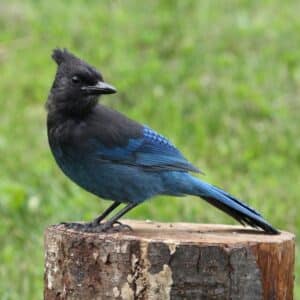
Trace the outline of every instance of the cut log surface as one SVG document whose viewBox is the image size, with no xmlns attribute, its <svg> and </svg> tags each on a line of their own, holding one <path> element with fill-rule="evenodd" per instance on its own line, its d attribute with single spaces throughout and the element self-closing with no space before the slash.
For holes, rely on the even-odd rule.
<svg viewBox="0 0 300 300">
<path fill-rule="evenodd" d="M 294 235 L 285 231 L 278 235 L 267 235 L 261 232 L 243 228 L 239 226 L 211 225 L 184 223 L 166 223 L 135 221 L 127 220 L 123 222 L 129 225 L 134 229 L 115 233 L 86 233 L 69 229 L 62 225 L 50 226 L 45 233 L 45 283 L 44 296 L 46 300 L 59 299 L 163 299 L 247 299 L 288 300 L 293 299 L 294 263 Z"/>
</svg>

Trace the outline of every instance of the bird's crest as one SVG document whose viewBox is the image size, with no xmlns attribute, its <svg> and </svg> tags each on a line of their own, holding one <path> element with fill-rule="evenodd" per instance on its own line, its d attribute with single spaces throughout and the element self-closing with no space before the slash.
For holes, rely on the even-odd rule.
<svg viewBox="0 0 300 300">
<path fill-rule="evenodd" d="M 76 59 L 76 57 L 72 54 L 65 48 L 63 49 L 57 48 L 53 50 L 52 57 L 55 62 L 59 65 L 64 62 L 68 61 L 72 59 Z"/>
</svg>

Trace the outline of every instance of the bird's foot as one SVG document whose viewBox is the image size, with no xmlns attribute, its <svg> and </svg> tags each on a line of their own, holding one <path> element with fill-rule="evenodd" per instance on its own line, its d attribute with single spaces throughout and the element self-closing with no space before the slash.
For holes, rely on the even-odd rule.
<svg viewBox="0 0 300 300">
<path fill-rule="evenodd" d="M 66 222 L 61 222 L 60 225 L 63 225 L 65 228 L 74 230 L 79 231 L 83 231 L 84 233 L 87 226 L 87 223 L 80 223 L 70 222 L 72 223 Z"/>
<path fill-rule="evenodd" d="M 124 231 L 128 230 L 132 231 L 132 228 L 128 225 L 120 223 L 122 222 L 117 221 L 113 223 L 106 221 L 108 222 L 100 223 L 91 222 L 87 223 L 60 223 L 63 225 L 68 229 L 70 229 L 83 232 L 96 233 L 101 233 L 106 232 L 111 233 Z"/>
<path fill-rule="evenodd" d="M 124 224 L 118 221 L 115 221 L 113 225 L 114 230 L 119 231 L 126 230 L 133 231 L 132 227 L 126 224 Z"/>
</svg>

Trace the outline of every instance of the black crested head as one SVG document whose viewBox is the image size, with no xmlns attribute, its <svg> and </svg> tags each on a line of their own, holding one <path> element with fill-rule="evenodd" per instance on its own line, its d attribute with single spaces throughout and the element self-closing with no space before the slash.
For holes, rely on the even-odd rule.
<svg viewBox="0 0 300 300">
<path fill-rule="evenodd" d="M 116 91 L 114 87 L 104 82 L 103 75 L 92 66 L 75 56 L 66 49 L 60 49 L 58 48 L 53 50 L 52 57 L 57 64 L 57 70 L 53 84 L 48 98 L 47 105 L 48 111 L 58 111 L 72 115 L 81 115 L 88 112 L 97 104 L 97 100 L 101 95 L 115 93 Z"/>
<path fill-rule="evenodd" d="M 75 60 L 77 59 L 74 55 L 67 51 L 67 49 L 61 49 L 57 48 L 53 50 L 52 57 L 55 62 L 59 65 L 64 62 L 66 62 L 71 60 Z"/>
</svg>

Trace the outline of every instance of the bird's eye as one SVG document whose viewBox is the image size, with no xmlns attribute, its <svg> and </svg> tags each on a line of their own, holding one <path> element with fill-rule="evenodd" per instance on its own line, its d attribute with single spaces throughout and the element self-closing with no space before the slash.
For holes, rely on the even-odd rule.
<svg viewBox="0 0 300 300">
<path fill-rule="evenodd" d="M 72 82 L 75 83 L 79 83 L 80 82 L 80 78 L 79 77 L 75 75 L 75 76 L 72 77 Z"/>
</svg>

